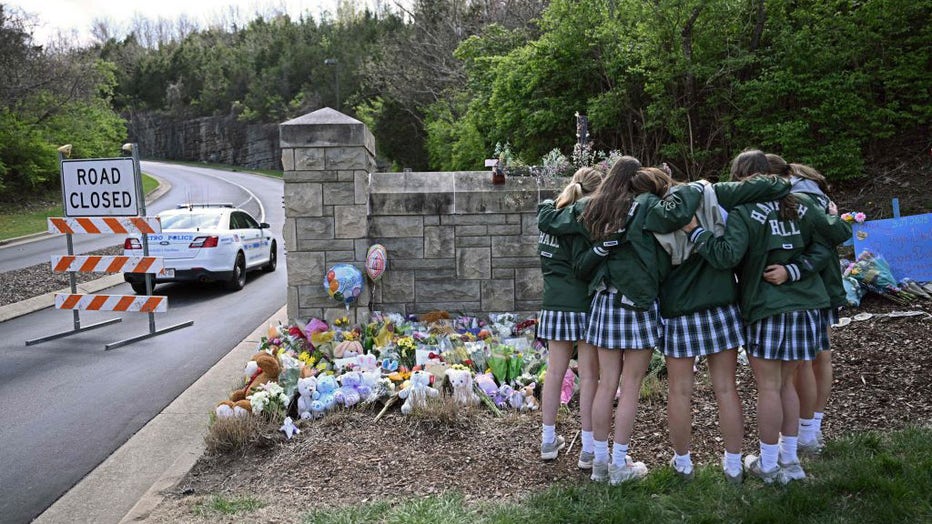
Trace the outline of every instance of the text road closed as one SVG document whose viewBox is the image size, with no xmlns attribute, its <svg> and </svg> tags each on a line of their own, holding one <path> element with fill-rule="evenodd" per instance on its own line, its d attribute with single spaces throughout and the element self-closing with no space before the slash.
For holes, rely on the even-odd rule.
<svg viewBox="0 0 932 524">
<path fill-rule="evenodd" d="M 69 217 L 94 216 L 134 216 L 138 214 L 138 206 L 136 190 L 136 178 L 132 158 L 114 158 L 108 159 L 67 160 L 62 162 L 62 184 L 65 215 Z"/>
</svg>

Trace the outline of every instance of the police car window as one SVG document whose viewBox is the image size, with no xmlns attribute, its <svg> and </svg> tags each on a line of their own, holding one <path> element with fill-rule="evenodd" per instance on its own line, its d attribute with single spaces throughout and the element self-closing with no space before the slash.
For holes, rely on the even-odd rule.
<svg viewBox="0 0 932 524">
<path fill-rule="evenodd" d="M 250 227 L 249 223 L 246 219 L 245 215 L 240 212 L 235 212 L 231 214 L 231 229 L 246 229 Z"/>
<path fill-rule="evenodd" d="M 253 229 L 259 229 L 259 224 L 249 215 L 245 213 L 240 213 L 240 219 L 245 222 L 245 227 Z"/>
<path fill-rule="evenodd" d="M 195 213 L 180 213 L 161 217 L 161 224 L 163 229 L 212 229 L 216 228 L 219 222 L 220 216 L 215 214 Z"/>
</svg>

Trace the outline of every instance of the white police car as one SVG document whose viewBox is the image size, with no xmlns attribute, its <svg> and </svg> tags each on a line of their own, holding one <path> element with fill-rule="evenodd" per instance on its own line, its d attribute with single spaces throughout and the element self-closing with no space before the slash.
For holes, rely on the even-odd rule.
<svg viewBox="0 0 932 524">
<path fill-rule="evenodd" d="M 163 257 L 164 269 L 154 276 L 153 284 L 168 282 L 222 282 L 226 288 L 234 291 L 242 289 L 245 284 L 247 271 L 257 269 L 269 272 L 274 271 L 277 265 L 277 245 L 269 230 L 269 224 L 258 222 L 248 213 L 229 204 L 180 204 L 177 208 L 159 213 L 162 230 L 161 234 L 147 234 L 149 256 Z M 140 235 L 127 237 L 124 243 L 124 254 L 130 256 L 141 256 L 144 251 Z M 146 294 L 145 273 L 124 273 L 124 279 L 130 283 L 135 293 Z"/>
</svg>

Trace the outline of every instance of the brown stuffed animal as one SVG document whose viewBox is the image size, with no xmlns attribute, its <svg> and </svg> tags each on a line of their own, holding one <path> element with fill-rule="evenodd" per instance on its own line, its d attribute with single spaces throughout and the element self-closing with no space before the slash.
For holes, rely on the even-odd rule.
<svg viewBox="0 0 932 524">
<path fill-rule="evenodd" d="M 281 368 L 278 358 L 262 350 L 253 356 L 246 365 L 244 372 L 247 382 L 242 389 L 238 389 L 231 393 L 229 400 L 221 402 L 215 409 L 218 418 L 227 418 L 245 416 L 252 413 L 251 402 L 245 398 L 251 393 L 252 389 L 266 383 L 278 380 Z"/>
</svg>

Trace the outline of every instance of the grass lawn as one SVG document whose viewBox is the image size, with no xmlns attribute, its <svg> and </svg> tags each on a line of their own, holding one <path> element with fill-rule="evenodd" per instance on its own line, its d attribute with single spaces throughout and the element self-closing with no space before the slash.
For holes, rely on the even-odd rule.
<svg viewBox="0 0 932 524">
<path fill-rule="evenodd" d="M 379 502 L 332 510 L 313 510 L 301 517 L 306 523 L 345 522 L 429 523 L 531 523 L 596 522 L 600 523 L 733 522 L 885 523 L 890 522 L 932 522 L 932 428 L 925 427 L 893 432 L 889 434 L 865 433 L 830 442 L 822 457 L 804 463 L 810 479 L 785 486 L 766 486 L 756 479 L 746 479 L 742 486 L 728 485 L 717 467 L 700 468 L 693 482 L 683 482 L 668 468 L 657 469 L 640 481 L 617 487 L 591 483 L 557 486 L 514 503 L 468 504 L 454 493 L 392 502 Z M 236 504 L 228 504 L 223 507 L 228 512 Z"/>
<path fill-rule="evenodd" d="M 47 231 L 47 217 L 62 216 L 61 194 L 57 192 L 52 192 L 22 204 L 6 205 L 0 212 L 0 240 L 5 240 L 22 236 Z M 143 193 L 148 194 L 158 186 L 158 181 L 143 173 Z"/>
</svg>

